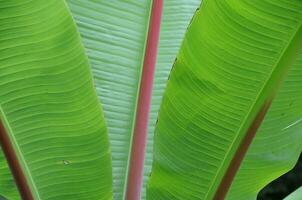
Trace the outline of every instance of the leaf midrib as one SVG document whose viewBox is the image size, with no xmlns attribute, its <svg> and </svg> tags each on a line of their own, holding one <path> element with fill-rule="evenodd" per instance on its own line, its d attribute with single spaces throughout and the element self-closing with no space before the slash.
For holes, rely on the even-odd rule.
<svg viewBox="0 0 302 200">
<path fill-rule="evenodd" d="M 271 81 L 273 77 L 273 75 L 277 68 L 285 53 L 291 45 L 292 44 L 295 37 L 298 33 L 299 31 L 302 27 L 302 23 L 300 23 L 296 30 L 290 39 L 286 46 L 281 53 L 273 69 L 264 83 L 262 88 L 260 90 L 253 103 L 248 111 L 237 132 L 237 133 L 228 149 L 214 177 L 211 182 L 210 186 L 205 196 L 205 199 L 208 199 L 208 197 L 214 186 L 218 178 L 218 176 L 223 169 L 223 166 L 227 159 L 230 155 L 231 150 L 244 128 L 252 112 L 255 108 L 258 101 L 263 94 L 266 88 L 269 84 Z M 270 93 L 268 96 L 271 95 Z M 245 137 L 244 135 L 243 138 Z"/>
<path fill-rule="evenodd" d="M 136 90 L 135 104 L 133 114 L 133 119 L 131 127 L 130 141 L 129 146 L 127 159 L 126 172 L 125 178 L 124 182 L 123 193 L 122 199 L 125 200 L 126 196 L 127 189 L 129 176 L 130 166 L 131 157 L 133 142 L 133 138 L 134 134 L 135 126 L 137 120 L 136 115 L 137 117 L 138 99 L 139 99 L 141 83 L 142 75 L 144 64 L 145 55 L 147 42 L 150 20 L 152 9 L 153 0 L 148 4 L 149 8 L 148 19 L 146 25 L 145 35 L 144 44 L 144 48 L 142 54 L 140 65 L 140 70 L 139 74 L 137 92 Z"/>
<path fill-rule="evenodd" d="M 41 199 L 40 196 L 39 192 L 32 176 L 31 172 L 28 167 L 27 163 L 26 163 L 21 150 L 13 133 L 13 131 L 10 125 L 8 120 L 5 116 L 4 111 L 1 105 L 0 106 L 0 119 L 1 119 L 6 130 L 8 132 L 7 135 L 10 141 L 9 141 L 13 146 L 21 168 L 26 178 L 26 180 L 29 185 L 30 191 L 31 189 L 31 194 L 33 195 L 34 199 Z"/>
</svg>

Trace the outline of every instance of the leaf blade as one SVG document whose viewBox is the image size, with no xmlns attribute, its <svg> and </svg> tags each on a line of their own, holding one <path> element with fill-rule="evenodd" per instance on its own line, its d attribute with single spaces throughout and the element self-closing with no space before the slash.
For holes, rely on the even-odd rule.
<svg viewBox="0 0 302 200">
<path fill-rule="evenodd" d="M 300 54 L 299 58 L 293 66 L 290 72 L 272 105 L 265 119 L 242 164 L 236 176 L 228 195 L 228 199 L 255 199 L 260 189 L 261 189 L 270 182 L 290 170 L 295 164 L 302 148 L 300 142 L 302 140 L 300 132 L 301 128 L 301 124 L 294 124 L 294 126 L 289 126 L 298 121 L 302 114 L 301 106 L 300 102 L 302 89 L 302 85 L 301 81 L 302 75 L 301 67 L 302 63 L 302 58 Z"/>
<path fill-rule="evenodd" d="M 301 187 L 299 188 L 287 197 L 283 200 L 296 200 L 301 199 L 302 195 L 302 188 Z"/>
<path fill-rule="evenodd" d="M 2 149 L 1 148 L 0 155 L 0 195 L 7 199 L 18 200 L 20 199 L 20 196 L 17 190 L 15 183 L 13 179 L 6 160 L 3 153 Z"/>
<path fill-rule="evenodd" d="M 279 79 L 275 78 L 267 85 L 265 80 L 270 80 L 270 74 L 277 68 L 276 77 L 283 73 L 277 71 L 287 67 L 277 67 L 279 57 L 283 55 L 283 51 L 301 25 L 301 14 L 293 5 L 298 9 L 302 2 L 295 1 L 292 5 L 282 2 L 267 2 L 257 1 L 246 13 L 249 2 L 229 1 L 204 1 L 199 13 L 194 19 L 187 33 L 186 37 L 171 74 L 160 112 L 157 130 L 155 134 L 155 159 L 149 185 L 149 199 L 212 199 L 224 174 L 232 156 L 225 157 L 225 153 L 228 148 L 230 155 L 234 154 L 248 127 L 267 96 L 267 94 L 258 96 L 260 90 L 273 92 L 271 85 L 275 86 Z M 289 32 L 279 32 L 280 22 L 286 27 Z M 287 8 L 292 6 L 294 11 L 287 13 Z M 253 12 L 259 14 L 252 16 Z M 267 17 L 260 20 L 263 15 Z M 286 21 L 282 16 L 287 16 Z M 194 43 L 189 41 L 194 38 Z M 181 151 L 175 151 L 181 147 Z"/>
<path fill-rule="evenodd" d="M 79 28 L 87 54 L 91 62 L 94 80 L 98 95 L 104 108 L 105 117 L 107 121 L 112 152 L 114 182 L 113 187 L 115 199 L 124 199 L 127 183 L 129 163 L 136 112 L 143 61 L 149 21 L 149 17 L 152 1 L 145 0 L 128 2 L 118 1 L 87 1 L 69 0 L 68 3 Z"/>
<path fill-rule="evenodd" d="M 161 27 L 160 38 L 158 50 L 158 54 L 154 79 L 153 92 L 151 103 L 151 107 L 148 131 L 148 137 L 145 162 L 144 177 L 142 199 L 146 199 L 146 194 L 147 180 L 151 172 L 151 168 L 153 157 L 153 139 L 155 126 L 157 119 L 158 112 L 163 94 L 165 89 L 168 78 L 169 72 L 170 72 L 177 53 L 179 49 L 188 25 L 195 11 L 198 7 L 201 1 L 199 0 L 165 0 Z"/>
<path fill-rule="evenodd" d="M 32 2 L 9 1 L 0 3 L 2 9 L 0 13 L 1 17 L 1 67 L 0 92 L 1 118 L 11 142 L 15 148 L 21 168 L 26 177 L 32 193 L 35 199 L 73 199 L 77 196 L 82 199 L 108 199 L 112 195 L 111 186 L 111 168 L 110 153 L 106 130 L 101 107 L 98 102 L 93 85 L 89 66 L 72 19 L 64 1 L 53 1 L 47 2 L 39 0 Z M 86 124 L 88 119 L 91 124 Z"/>
</svg>

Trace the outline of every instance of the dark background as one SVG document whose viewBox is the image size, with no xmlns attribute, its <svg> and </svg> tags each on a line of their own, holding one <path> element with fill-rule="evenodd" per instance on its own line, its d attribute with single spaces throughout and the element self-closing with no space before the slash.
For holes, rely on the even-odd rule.
<svg viewBox="0 0 302 200">
<path fill-rule="evenodd" d="M 294 168 L 289 172 L 283 175 L 269 184 L 263 189 L 259 192 L 257 200 L 282 200 L 291 193 L 301 186 L 302 186 L 302 155 L 301 153 L 299 160 Z"/>
</svg>

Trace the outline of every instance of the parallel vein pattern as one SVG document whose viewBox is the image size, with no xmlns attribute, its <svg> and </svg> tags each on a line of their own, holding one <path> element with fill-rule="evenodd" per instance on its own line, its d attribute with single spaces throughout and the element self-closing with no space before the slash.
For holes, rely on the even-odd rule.
<svg viewBox="0 0 302 200">
<path fill-rule="evenodd" d="M 245 158 L 228 195 L 228 199 L 249 200 L 255 200 L 258 192 L 266 185 L 275 179 L 293 168 L 302 150 L 302 80 L 302 54 L 300 54 L 299 58 L 290 71 L 288 77 L 285 82 L 267 115 L 262 125 Z"/>
<path fill-rule="evenodd" d="M 77 31 L 64 1 L 59 0 L 47 1 L 42 0 L 28 1 L 11 0 L 0 2 L 0 102 L 1 120 L 6 125 L 8 133 L 18 155 L 20 163 L 29 183 L 35 199 L 51 200 L 56 199 L 85 199 L 89 200 L 98 199 L 112 199 L 111 159 L 109 144 L 102 112 L 94 88 L 87 58 L 84 53 Z"/>
<path fill-rule="evenodd" d="M 278 63 L 282 60 L 292 61 L 299 53 L 294 51 L 296 43 L 291 41 L 301 27 L 302 19 L 302 2 L 298 0 L 290 1 L 273 0 L 269 1 L 257 0 L 253 1 L 223 0 L 205 0 L 189 27 L 182 47 L 172 70 L 161 108 L 155 133 L 154 148 L 154 158 L 151 177 L 148 184 L 147 199 L 161 200 L 172 199 L 185 200 L 212 199 L 235 152 L 252 121 L 267 97 L 265 92 L 274 87 L 273 83 L 278 82 L 276 73 L 287 67 L 286 63 Z M 285 50 L 293 56 L 283 57 Z"/>
<path fill-rule="evenodd" d="M 136 107 L 140 79 L 149 19 L 150 5 L 152 1 L 148 0 L 130 1 L 124 1 L 112 0 L 108 1 L 80 0 L 67 0 L 77 24 L 82 37 L 85 48 L 91 64 L 97 93 L 102 103 L 108 127 L 112 153 L 113 171 L 114 185 L 113 183 L 114 199 L 122 200 L 126 181 L 129 156 L 129 152 L 131 149 L 131 143 Z"/>
<path fill-rule="evenodd" d="M 20 196 L 17 190 L 16 186 L 11 174 L 6 160 L 4 156 L 3 152 L 0 152 L 0 198 L 12 200 L 19 200 L 20 198 Z"/>
<path fill-rule="evenodd" d="M 196 9 L 199 5 L 201 1 L 199 0 L 164 0 L 164 6 L 161 27 L 160 37 L 156 67 L 154 79 L 153 92 L 150 115 L 148 133 L 148 139 L 145 162 L 143 191 L 142 194 L 142 199 L 146 199 L 146 194 L 147 180 L 151 171 L 151 167 L 153 158 L 153 141 L 155 124 L 158 116 L 158 112 L 163 94 L 168 78 L 170 72 L 182 41 L 184 37 L 184 34 L 191 19 Z"/>
</svg>

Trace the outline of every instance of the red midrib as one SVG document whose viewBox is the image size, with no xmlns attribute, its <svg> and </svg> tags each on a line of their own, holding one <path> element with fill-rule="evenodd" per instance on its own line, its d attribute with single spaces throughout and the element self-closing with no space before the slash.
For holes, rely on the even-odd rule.
<svg viewBox="0 0 302 200">
<path fill-rule="evenodd" d="M 237 172 L 248 150 L 248 149 L 252 142 L 260 126 L 263 121 L 265 116 L 269 109 L 273 100 L 273 98 L 269 98 L 262 106 L 252 123 L 247 131 L 246 135 L 241 142 L 232 160 L 219 185 L 214 197 L 214 200 L 224 200 L 229 190 Z"/>
<path fill-rule="evenodd" d="M 140 85 L 135 123 L 130 159 L 130 163 L 128 175 L 126 197 L 127 200 L 140 200 L 141 191 L 142 185 L 144 164 L 146 145 L 147 140 L 148 124 L 149 114 L 152 94 L 153 82 L 155 70 L 156 59 L 158 47 L 160 28 L 161 19 L 163 6 L 163 0 L 153 0 L 152 5 L 149 27 L 143 65 L 141 82 Z"/>
<path fill-rule="evenodd" d="M 5 156 L 10 168 L 16 184 L 17 184 L 20 195 L 22 198 L 22 200 L 33 200 L 33 196 L 29 186 L 26 178 L 24 174 L 16 154 L 14 150 L 14 148 L 11 142 L 7 132 L 2 121 L 0 121 L 0 143 Z"/>
</svg>

